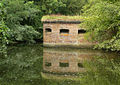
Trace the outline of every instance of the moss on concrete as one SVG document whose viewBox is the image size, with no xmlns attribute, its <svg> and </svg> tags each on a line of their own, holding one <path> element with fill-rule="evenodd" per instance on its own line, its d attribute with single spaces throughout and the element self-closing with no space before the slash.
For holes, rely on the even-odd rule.
<svg viewBox="0 0 120 85">
<path fill-rule="evenodd" d="M 47 16 L 43 16 L 41 21 L 60 21 L 58 20 L 67 21 L 83 21 L 85 19 L 81 16 L 72 16 L 58 15 L 45 15 Z"/>
</svg>

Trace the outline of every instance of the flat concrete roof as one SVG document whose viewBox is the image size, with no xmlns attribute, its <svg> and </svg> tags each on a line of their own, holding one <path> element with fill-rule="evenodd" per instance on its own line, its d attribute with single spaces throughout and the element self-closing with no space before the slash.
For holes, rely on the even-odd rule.
<svg viewBox="0 0 120 85">
<path fill-rule="evenodd" d="M 67 24 L 65 23 L 74 24 L 80 24 L 82 22 L 80 21 L 65 21 L 59 20 L 61 21 L 43 21 L 43 23 L 56 23 Z"/>
<path fill-rule="evenodd" d="M 79 24 L 83 21 L 83 17 L 81 16 L 72 16 L 58 15 L 45 15 L 47 16 L 43 16 L 41 20 L 43 23 L 72 23 L 70 24 L 74 23 L 75 24 Z"/>
</svg>

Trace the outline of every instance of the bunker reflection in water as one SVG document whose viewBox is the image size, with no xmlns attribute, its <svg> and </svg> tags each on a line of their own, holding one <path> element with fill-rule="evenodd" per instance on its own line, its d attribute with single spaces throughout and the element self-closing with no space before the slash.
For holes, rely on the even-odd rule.
<svg viewBox="0 0 120 85">
<path fill-rule="evenodd" d="M 43 70 L 47 72 L 60 73 L 73 73 L 84 72 L 86 71 L 86 67 L 85 69 L 83 63 L 87 61 L 90 61 L 91 60 L 93 56 L 100 56 L 101 54 L 99 50 L 99 52 L 97 51 L 92 50 L 80 49 L 73 50 L 71 49 L 72 50 L 65 49 L 49 48 L 44 48 L 43 53 Z"/>
</svg>

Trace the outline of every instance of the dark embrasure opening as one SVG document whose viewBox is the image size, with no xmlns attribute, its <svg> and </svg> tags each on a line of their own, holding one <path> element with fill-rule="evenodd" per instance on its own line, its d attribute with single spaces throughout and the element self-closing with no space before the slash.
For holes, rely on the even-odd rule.
<svg viewBox="0 0 120 85">
<path fill-rule="evenodd" d="M 82 29 L 79 29 L 78 32 L 78 34 L 81 34 L 86 33 L 86 30 Z"/>
<path fill-rule="evenodd" d="M 67 29 L 60 29 L 60 35 L 61 33 L 68 34 L 69 34 L 69 30 Z"/>
<path fill-rule="evenodd" d="M 49 28 L 47 28 L 46 27 L 45 32 L 51 32 L 53 31 Z"/>
</svg>

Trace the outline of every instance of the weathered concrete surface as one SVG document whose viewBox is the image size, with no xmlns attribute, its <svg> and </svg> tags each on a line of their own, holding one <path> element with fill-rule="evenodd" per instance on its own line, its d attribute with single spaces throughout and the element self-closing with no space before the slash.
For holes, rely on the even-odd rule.
<svg viewBox="0 0 120 85">
<path fill-rule="evenodd" d="M 78 30 L 81 29 L 83 29 L 79 27 L 79 24 L 71 23 L 44 23 L 43 26 L 43 36 L 44 46 L 60 46 L 65 45 L 65 46 L 69 45 L 67 46 L 80 47 L 91 47 L 97 43 L 92 43 L 87 41 L 84 36 L 86 35 L 82 33 L 80 34 L 78 34 Z M 67 29 L 69 30 L 69 34 L 60 33 L 60 29 Z M 51 32 L 46 32 L 45 29 L 47 28 L 49 28 L 53 31 Z"/>
</svg>

